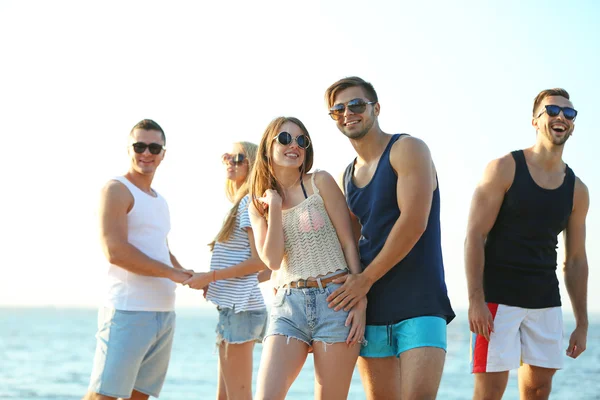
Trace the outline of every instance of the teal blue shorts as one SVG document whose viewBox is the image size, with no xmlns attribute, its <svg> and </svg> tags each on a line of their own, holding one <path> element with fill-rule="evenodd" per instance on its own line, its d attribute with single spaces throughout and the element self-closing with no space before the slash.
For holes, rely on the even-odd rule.
<svg viewBox="0 0 600 400">
<path fill-rule="evenodd" d="M 392 325 L 367 325 L 365 332 L 366 343 L 362 347 L 360 353 L 362 357 L 380 358 L 393 356 L 399 357 L 401 353 L 415 348 L 426 347 L 434 347 L 446 350 L 447 346 L 447 323 L 445 318 L 434 316 L 423 316 L 404 320 Z"/>
</svg>

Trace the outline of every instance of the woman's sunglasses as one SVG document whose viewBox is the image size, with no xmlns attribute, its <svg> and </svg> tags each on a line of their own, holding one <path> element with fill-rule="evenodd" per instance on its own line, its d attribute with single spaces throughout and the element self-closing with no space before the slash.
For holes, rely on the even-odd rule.
<svg viewBox="0 0 600 400">
<path fill-rule="evenodd" d="M 545 112 L 551 117 L 557 117 L 562 110 L 564 117 L 568 120 L 573 120 L 577 117 L 577 112 L 575 109 L 568 107 L 562 107 L 555 105 L 545 105 L 545 110 L 540 113 L 537 118 L 538 118 Z"/>
<path fill-rule="evenodd" d="M 301 134 L 295 138 L 289 133 L 284 131 L 282 132 L 272 139 L 278 141 L 278 143 L 284 146 L 290 145 L 295 140 L 299 148 L 306 149 L 310 146 L 310 140 L 308 136 Z"/>
<path fill-rule="evenodd" d="M 367 102 L 359 98 L 351 100 L 347 104 L 340 103 L 335 105 L 330 108 L 329 113 L 332 119 L 337 120 L 344 115 L 346 108 L 355 114 L 362 114 L 365 110 L 367 105 L 371 105 L 377 103 L 371 101 Z"/>
<path fill-rule="evenodd" d="M 246 159 L 245 155 L 242 153 L 235 154 L 231 154 L 225 153 L 222 157 L 222 163 L 226 164 L 230 163 L 237 166 L 243 164 Z"/>
<path fill-rule="evenodd" d="M 142 154 L 144 153 L 146 149 L 149 149 L 149 152 L 154 155 L 158 155 L 162 150 L 166 150 L 166 146 L 164 146 L 158 143 L 151 143 L 149 144 L 141 142 L 137 142 L 132 144 L 133 150 L 134 148 L 135 153 Z"/>
</svg>

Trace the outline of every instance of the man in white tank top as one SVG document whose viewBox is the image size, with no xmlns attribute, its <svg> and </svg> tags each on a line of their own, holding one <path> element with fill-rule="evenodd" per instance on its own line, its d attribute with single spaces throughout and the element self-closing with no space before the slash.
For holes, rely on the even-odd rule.
<svg viewBox="0 0 600 400">
<path fill-rule="evenodd" d="M 107 183 L 102 191 L 99 211 L 101 244 L 108 263 L 108 286 L 105 301 L 99 312 L 96 353 L 89 388 L 84 400 L 105 400 L 118 398 L 144 400 L 150 396 L 158 397 L 165 378 L 169 361 L 175 324 L 174 304 L 176 284 L 186 281 L 192 274 L 183 268 L 169 250 L 167 243 L 167 235 L 170 229 L 170 220 L 168 207 L 164 198 L 151 188 L 153 177 L 166 152 L 166 139 L 163 129 L 153 120 L 141 120 L 130 132 L 128 151 L 130 158 L 130 169 L 124 176 L 114 178 Z"/>
</svg>

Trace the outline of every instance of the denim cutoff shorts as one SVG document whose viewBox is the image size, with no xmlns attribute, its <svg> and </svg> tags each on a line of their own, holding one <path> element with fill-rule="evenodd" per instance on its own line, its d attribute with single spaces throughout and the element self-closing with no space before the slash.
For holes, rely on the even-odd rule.
<svg viewBox="0 0 600 400">
<path fill-rule="evenodd" d="M 224 342 L 231 344 L 239 344 L 254 341 L 259 343 L 263 340 L 266 330 L 268 314 L 266 309 L 258 310 L 235 312 L 235 308 L 222 308 L 218 307 L 219 317 L 216 329 L 217 336 L 216 341 L 217 346 Z"/>
<path fill-rule="evenodd" d="M 352 326 L 344 326 L 349 312 L 342 310 L 336 311 L 328 307 L 327 296 L 343 285 L 332 283 L 323 288 L 279 288 L 274 298 L 270 312 L 270 321 L 265 338 L 274 335 L 281 335 L 299 340 L 312 346 L 313 341 L 320 341 L 327 344 L 345 342 Z"/>
</svg>

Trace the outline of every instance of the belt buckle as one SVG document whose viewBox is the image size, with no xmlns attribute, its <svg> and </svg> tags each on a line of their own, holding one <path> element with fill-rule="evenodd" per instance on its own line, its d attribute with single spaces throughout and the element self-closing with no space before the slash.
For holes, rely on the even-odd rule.
<svg viewBox="0 0 600 400">
<path fill-rule="evenodd" d="M 297 282 L 297 288 L 306 288 L 307 286 L 307 280 L 305 279 L 299 279 Z"/>
</svg>

